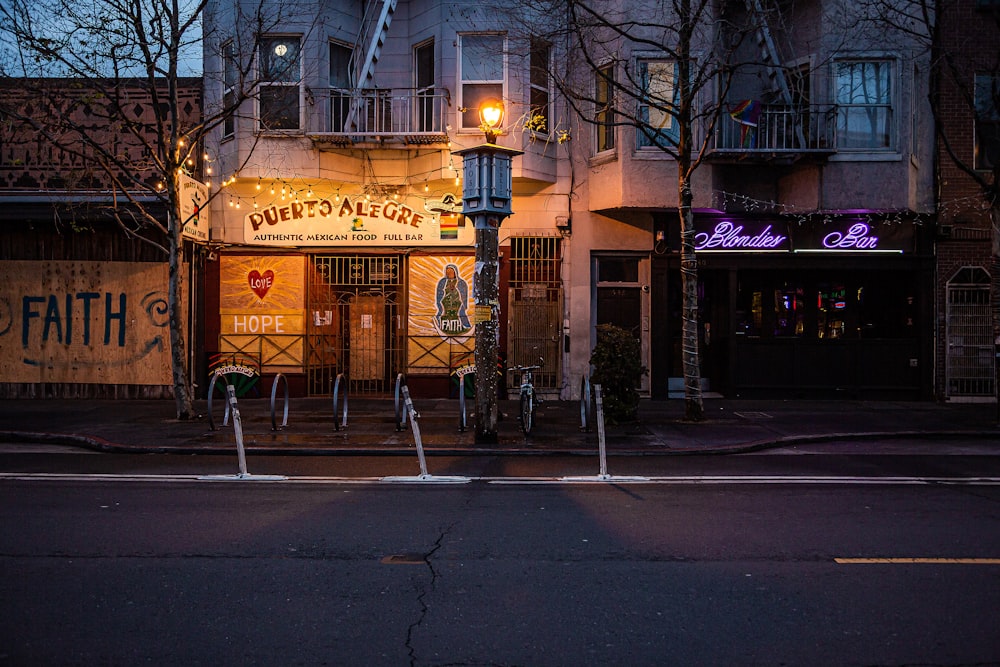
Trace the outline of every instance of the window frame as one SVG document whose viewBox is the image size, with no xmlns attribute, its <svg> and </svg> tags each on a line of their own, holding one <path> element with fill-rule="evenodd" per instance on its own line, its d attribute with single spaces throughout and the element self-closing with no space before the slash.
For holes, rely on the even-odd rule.
<svg viewBox="0 0 1000 667">
<path fill-rule="evenodd" d="M 258 49 L 258 79 L 257 112 L 256 116 L 258 132 L 269 134 L 301 134 L 303 129 L 304 89 L 302 47 L 302 39 L 300 35 L 273 34 L 261 38 Z M 296 92 L 296 101 L 297 113 L 295 119 L 295 127 L 268 127 L 264 122 L 264 95 L 266 90 L 274 88 L 294 88 Z M 286 80 L 278 78 L 270 79 L 266 78 L 265 52 L 276 47 L 282 41 L 295 43 L 296 49 L 294 68 L 294 80 Z"/>
<path fill-rule="evenodd" d="M 507 52 L 507 34 L 500 32 L 466 32 L 458 34 L 457 80 L 458 84 L 458 127 L 460 132 L 477 132 L 481 131 L 478 110 L 470 105 L 494 96 L 492 91 L 499 85 L 499 96 L 506 106 L 507 94 L 508 65 Z M 466 79 L 465 56 L 468 50 L 472 48 L 472 42 L 477 39 L 491 39 L 500 39 L 500 79 L 491 78 L 483 79 Z M 467 87 L 490 88 L 489 92 L 470 101 L 471 95 L 467 95 Z"/>
<path fill-rule="evenodd" d="M 237 116 L 235 104 L 236 100 L 236 89 L 239 79 L 239 67 L 236 59 L 235 42 L 231 39 L 226 41 L 221 45 L 222 69 L 223 73 L 222 82 L 222 103 L 225 114 L 222 126 L 222 138 L 226 139 L 235 136 L 237 128 Z"/>
<path fill-rule="evenodd" d="M 973 156 L 973 168 L 978 171 L 992 171 L 997 165 L 990 161 L 984 154 L 982 139 L 986 126 L 992 131 L 992 136 L 986 141 L 991 141 L 994 145 L 993 150 L 1000 156 L 1000 74 L 994 73 L 975 73 L 974 78 L 974 91 L 973 95 L 974 109 Z M 981 82 L 989 82 L 989 95 L 982 91 Z"/>
<path fill-rule="evenodd" d="M 644 151 L 653 149 L 659 151 L 676 148 L 680 140 L 679 127 L 674 116 L 665 113 L 666 125 L 648 133 L 644 128 L 650 127 L 649 115 L 652 105 L 646 101 L 650 85 L 649 68 L 650 63 L 666 64 L 672 66 L 673 72 L 669 82 L 672 100 L 669 104 L 676 108 L 680 92 L 677 85 L 678 65 L 677 60 L 673 58 L 653 56 L 641 56 L 636 59 L 636 71 L 641 89 L 637 99 L 638 107 L 637 111 L 636 144 L 637 150 Z"/>
<path fill-rule="evenodd" d="M 550 69 L 552 62 L 552 46 L 549 42 L 533 36 L 530 44 L 528 82 L 528 97 L 529 119 L 534 133 L 544 136 L 549 135 L 553 130 L 551 125 L 552 115 L 552 82 L 550 74 Z M 536 80 L 536 75 L 539 71 L 544 78 L 544 84 Z M 536 115 L 543 119 L 543 124 L 536 127 Z M 544 63 L 540 63 L 535 59 L 540 56 L 544 56 Z"/>
<path fill-rule="evenodd" d="M 612 61 L 594 69 L 594 154 L 610 153 L 617 150 L 614 102 L 615 65 Z"/>
<path fill-rule="evenodd" d="M 832 64 L 832 98 L 837 107 L 837 149 L 839 154 L 880 153 L 897 153 L 899 149 L 898 113 L 899 103 L 899 64 L 895 58 L 883 55 L 838 56 Z M 842 86 L 841 68 L 867 65 L 881 65 L 885 67 L 888 87 L 885 101 L 869 102 L 845 102 L 841 96 Z M 847 130 L 853 118 L 865 118 L 854 114 L 844 115 L 852 110 L 859 111 L 863 114 L 872 109 L 884 109 L 886 117 L 877 119 L 877 123 L 883 127 L 885 143 L 879 142 L 879 133 L 871 133 L 869 137 L 870 141 L 864 145 L 852 145 L 846 142 L 846 138 L 850 136 Z"/>
</svg>

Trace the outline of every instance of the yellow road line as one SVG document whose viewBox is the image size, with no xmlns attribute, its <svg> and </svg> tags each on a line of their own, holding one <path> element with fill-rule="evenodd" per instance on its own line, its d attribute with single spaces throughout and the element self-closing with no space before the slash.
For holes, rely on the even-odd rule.
<svg viewBox="0 0 1000 667">
<path fill-rule="evenodd" d="M 904 558 L 894 557 L 892 558 L 834 558 L 834 561 L 839 564 L 960 564 L 983 565 L 1000 565 L 1000 558 L 948 558 L 914 557 Z"/>
</svg>

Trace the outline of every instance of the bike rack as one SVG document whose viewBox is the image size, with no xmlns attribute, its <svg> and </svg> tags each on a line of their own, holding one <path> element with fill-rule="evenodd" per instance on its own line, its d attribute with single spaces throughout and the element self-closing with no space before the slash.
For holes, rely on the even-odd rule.
<svg viewBox="0 0 1000 667">
<path fill-rule="evenodd" d="M 598 432 L 598 441 L 600 465 L 600 473 L 595 477 L 563 477 L 562 481 L 573 482 L 648 482 L 649 478 L 636 476 L 613 476 L 608 474 L 604 415 L 603 408 L 602 388 L 600 384 L 593 385 L 596 407 L 596 416 Z"/>
<path fill-rule="evenodd" d="M 426 460 L 418 424 L 419 415 L 415 410 L 402 374 L 398 374 L 397 379 L 397 422 L 399 422 L 399 399 L 402 398 L 404 412 L 409 414 L 411 427 L 413 434 L 417 451 L 420 470 L 420 476 L 393 476 L 381 478 L 383 482 L 418 482 L 441 483 L 467 483 L 472 480 L 467 477 L 455 476 L 435 476 L 428 473 Z M 402 419 L 405 425 L 405 414 Z"/>
<path fill-rule="evenodd" d="M 272 385 L 270 400 L 270 409 L 272 429 L 274 432 L 287 426 L 289 410 L 289 389 L 287 379 L 282 373 L 277 373 L 274 378 Z M 283 420 L 279 428 L 276 422 L 275 410 L 276 394 L 280 379 L 284 384 L 284 401 Z"/>
<path fill-rule="evenodd" d="M 459 405 L 460 409 L 459 414 L 459 432 L 465 432 L 467 427 L 467 414 L 464 379 L 466 375 L 461 375 L 459 378 Z M 473 375 L 475 373 L 468 373 Z"/>
<path fill-rule="evenodd" d="M 348 424 L 348 395 L 347 380 L 343 373 L 339 373 L 336 377 L 333 390 L 333 404 L 334 426 L 336 432 L 342 428 L 346 428 Z M 341 394 L 341 385 L 343 385 L 343 394 L 342 417 L 339 423 L 337 417 Z"/>
<path fill-rule="evenodd" d="M 580 429 L 585 432 L 589 433 L 591 429 L 591 388 L 589 376 L 583 375 L 581 382 L 580 415 L 581 423 Z"/>
<path fill-rule="evenodd" d="M 395 423 L 395 430 L 399 432 L 405 429 L 407 420 L 407 411 L 402 401 L 404 395 L 408 397 L 408 391 L 406 391 L 405 377 L 403 373 L 398 373 L 396 379 L 394 395 Z"/>
<path fill-rule="evenodd" d="M 230 384 L 223 374 L 219 372 L 215 372 L 212 376 L 208 391 L 207 407 L 209 427 L 212 431 L 217 430 L 214 422 L 213 413 L 213 399 L 216 383 L 220 377 L 227 388 Z M 221 426 L 228 426 L 230 415 L 230 405 L 228 401 L 225 404 L 224 418 Z"/>
<path fill-rule="evenodd" d="M 236 475 L 209 475 L 198 477 L 202 480 L 213 480 L 217 481 L 228 480 L 286 481 L 288 477 L 277 475 L 252 475 L 248 472 L 247 468 L 241 418 L 234 386 L 226 381 L 227 397 L 227 414 L 232 411 L 234 431 L 237 447 L 239 471 Z"/>
</svg>

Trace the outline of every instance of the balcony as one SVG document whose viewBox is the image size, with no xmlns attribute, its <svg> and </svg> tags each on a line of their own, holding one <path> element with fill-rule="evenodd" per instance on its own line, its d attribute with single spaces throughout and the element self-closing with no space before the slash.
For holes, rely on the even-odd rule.
<svg viewBox="0 0 1000 667">
<path fill-rule="evenodd" d="M 322 130 L 306 133 L 316 146 L 334 148 L 351 146 L 356 144 L 399 145 L 404 147 L 446 144 L 449 140 L 446 129 L 448 110 L 450 106 L 450 93 L 445 89 L 430 88 L 412 89 L 351 89 L 329 88 L 311 90 L 314 103 L 324 111 Z"/>
<path fill-rule="evenodd" d="M 716 125 L 714 135 L 709 138 L 707 157 L 713 161 L 790 162 L 809 156 L 824 158 L 837 152 L 837 105 L 818 105 L 798 106 L 766 104 L 751 106 L 742 113 L 734 112 L 720 117 Z"/>
</svg>

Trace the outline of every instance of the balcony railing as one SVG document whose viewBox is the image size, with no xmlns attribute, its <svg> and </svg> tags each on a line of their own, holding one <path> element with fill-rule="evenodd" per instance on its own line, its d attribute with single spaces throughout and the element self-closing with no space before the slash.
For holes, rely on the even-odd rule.
<svg viewBox="0 0 1000 667">
<path fill-rule="evenodd" d="M 317 104 L 326 110 L 323 129 L 309 134 L 315 140 L 324 140 L 336 143 L 350 143 L 364 141 L 416 143 L 425 144 L 447 141 L 446 125 L 450 96 L 447 90 L 434 88 L 408 89 L 350 89 L 330 88 L 313 91 Z"/>
<path fill-rule="evenodd" d="M 714 135 L 711 139 L 709 149 L 713 154 L 745 157 L 754 156 L 792 156 L 803 153 L 830 154 L 837 151 L 837 107 L 833 105 L 761 105 L 759 115 L 753 114 L 740 120 L 724 115 L 717 122 Z"/>
</svg>

